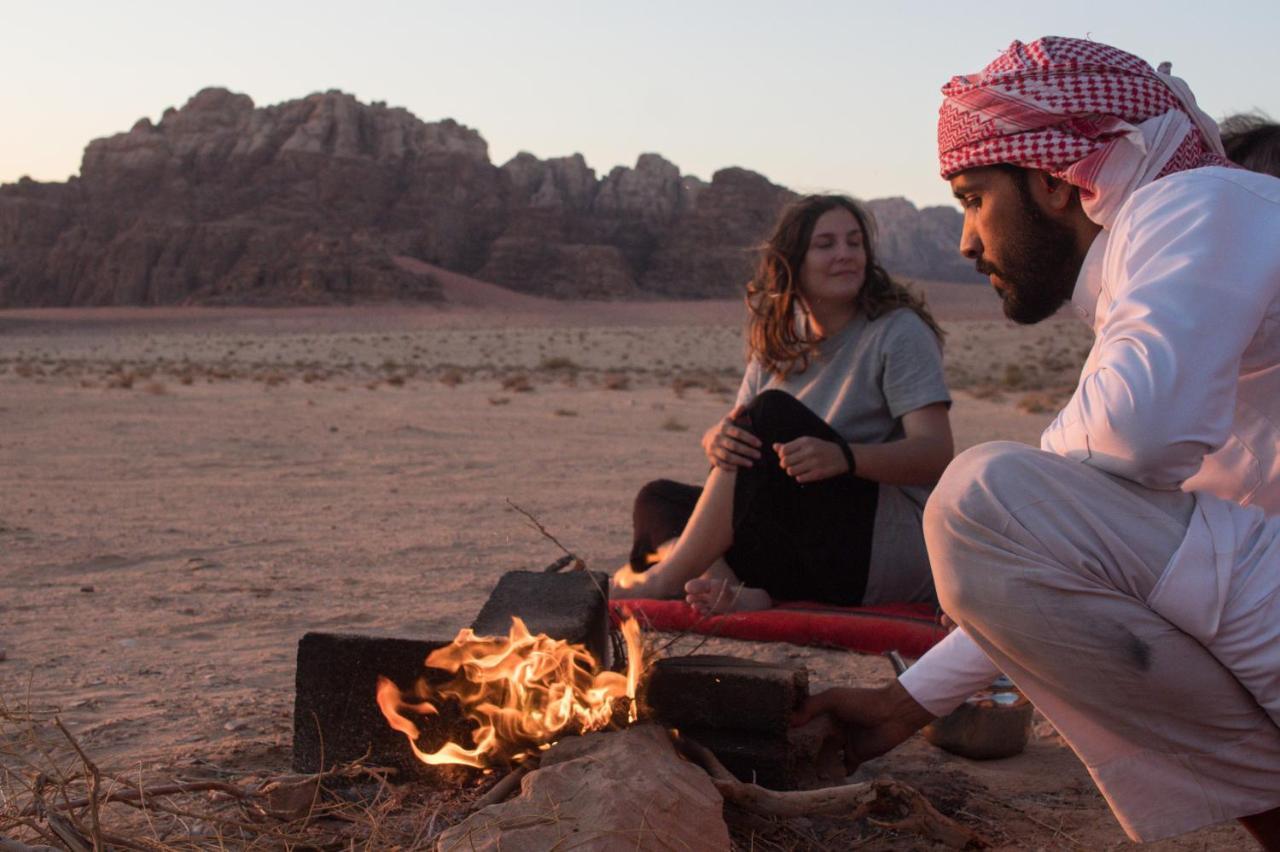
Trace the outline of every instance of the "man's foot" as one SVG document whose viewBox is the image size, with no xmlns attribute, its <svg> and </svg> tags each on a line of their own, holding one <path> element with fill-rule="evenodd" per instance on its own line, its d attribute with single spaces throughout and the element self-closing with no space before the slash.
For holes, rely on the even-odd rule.
<svg viewBox="0 0 1280 852">
<path fill-rule="evenodd" d="M 773 604 L 771 596 L 763 589 L 745 587 L 741 582 L 717 578 L 709 578 L 704 576 L 688 581 L 685 586 L 686 601 L 702 615 L 716 614 L 739 611 L 753 611 L 771 608 Z"/>
</svg>

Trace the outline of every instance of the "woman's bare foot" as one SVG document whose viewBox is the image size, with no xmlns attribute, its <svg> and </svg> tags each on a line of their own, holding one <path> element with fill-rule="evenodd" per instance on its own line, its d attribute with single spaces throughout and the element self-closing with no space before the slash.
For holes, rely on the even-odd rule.
<svg viewBox="0 0 1280 852">
<path fill-rule="evenodd" d="M 739 581 L 715 577 L 702 576 L 689 581 L 685 586 L 686 601 L 703 615 L 742 611 L 753 611 L 771 608 L 773 604 L 771 596 L 763 589 L 746 587 Z"/>
</svg>

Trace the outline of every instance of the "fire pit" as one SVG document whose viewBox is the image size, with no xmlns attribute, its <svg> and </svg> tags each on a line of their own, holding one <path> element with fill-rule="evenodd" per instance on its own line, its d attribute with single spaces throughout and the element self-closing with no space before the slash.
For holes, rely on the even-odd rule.
<svg viewBox="0 0 1280 852">
<path fill-rule="evenodd" d="M 914 830 L 960 846 L 973 836 L 935 811 L 917 793 L 888 781 L 807 792 L 801 789 L 840 783 L 843 773 L 838 736 L 827 719 L 793 730 L 788 721 L 809 690 L 807 670 L 720 656 L 688 656 L 646 662 L 635 621 L 620 625 L 611 642 L 605 576 L 577 570 L 566 574 L 513 572 L 503 576 L 473 625 L 448 642 L 309 633 L 299 643 L 294 722 L 294 769 L 311 774 L 356 761 L 394 768 L 400 781 L 476 787 L 483 772 L 501 779 L 473 803 L 473 815 L 439 835 L 439 848 L 544 848 L 572 840 L 574 848 L 612 849 L 622 833 L 629 848 L 728 848 L 722 801 L 777 816 L 842 812 L 854 817 L 881 807 L 885 799 L 907 806 Z M 523 792 L 512 802 L 500 804 L 520 783 Z"/>
</svg>

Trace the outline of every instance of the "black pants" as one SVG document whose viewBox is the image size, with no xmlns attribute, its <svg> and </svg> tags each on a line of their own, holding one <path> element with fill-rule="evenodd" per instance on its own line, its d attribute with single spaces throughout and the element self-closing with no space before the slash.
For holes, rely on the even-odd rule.
<svg viewBox="0 0 1280 852">
<path fill-rule="evenodd" d="M 765 589 L 775 600 L 805 600 L 847 605 L 859 604 L 865 592 L 879 484 L 848 475 L 800 485 L 782 469 L 772 446 L 807 435 L 834 442 L 843 440 L 831 427 L 799 401 L 781 390 L 761 392 L 736 422 L 760 438 L 762 458 L 737 472 L 733 508 L 733 544 L 724 559 L 747 586 Z M 660 544 L 681 534 L 703 489 L 665 479 L 647 483 L 636 496 L 633 519 L 634 535 L 629 564 L 638 572 L 648 568 L 646 559 Z"/>
</svg>

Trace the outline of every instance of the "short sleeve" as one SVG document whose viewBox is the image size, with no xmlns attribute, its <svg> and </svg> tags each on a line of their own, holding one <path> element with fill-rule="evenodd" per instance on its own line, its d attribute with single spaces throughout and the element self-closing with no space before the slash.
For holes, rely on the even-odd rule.
<svg viewBox="0 0 1280 852">
<path fill-rule="evenodd" d="M 916 313 L 909 309 L 899 309 L 885 319 L 886 325 L 881 345 L 883 369 L 881 375 L 882 389 L 891 417 L 898 419 L 910 412 L 931 404 L 951 402 L 943 371 L 941 345 L 934 333 Z"/>
<path fill-rule="evenodd" d="M 764 380 L 763 371 L 758 361 L 753 359 L 749 362 L 741 383 L 735 402 L 735 406 L 745 407 L 750 404 L 763 388 Z"/>
</svg>

